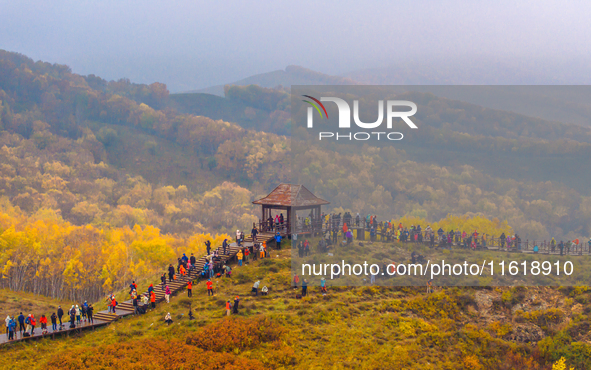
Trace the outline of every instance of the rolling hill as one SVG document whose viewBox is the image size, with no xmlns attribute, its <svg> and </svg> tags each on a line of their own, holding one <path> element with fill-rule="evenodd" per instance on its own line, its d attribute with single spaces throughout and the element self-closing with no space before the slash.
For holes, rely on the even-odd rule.
<svg viewBox="0 0 591 370">
<path fill-rule="evenodd" d="M 253 85 L 269 88 L 274 88 L 280 86 L 289 88 L 292 85 L 351 85 L 356 83 L 353 79 L 346 77 L 332 76 L 298 66 L 289 66 L 284 70 L 279 70 L 255 75 L 233 82 L 227 84 L 240 86 Z M 185 93 L 206 93 L 220 96 L 224 96 L 224 85 L 218 85 L 202 89 L 188 91 Z"/>
</svg>

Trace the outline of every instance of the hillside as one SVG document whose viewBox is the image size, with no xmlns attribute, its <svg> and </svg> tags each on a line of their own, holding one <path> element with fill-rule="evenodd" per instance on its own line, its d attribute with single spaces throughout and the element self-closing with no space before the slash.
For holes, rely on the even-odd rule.
<svg viewBox="0 0 591 370">
<path fill-rule="evenodd" d="M 337 368 L 361 368 L 366 369 L 408 367 L 419 369 L 549 369 L 562 357 L 578 369 L 589 369 L 588 303 L 591 298 L 588 288 L 442 288 L 430 295 L 425 294 L 424 288 L 362 286 L 358 287 L 328 287 L 328 295 L 321 295 L 317 287 L 309 287 L 309 297 L 295 299 L 296 291 L 290 285 L 290 249 L 271 253 L 273 257 L 234 268 L 232 278 L 215 279 L 215 297 L 208 297 L 203 282 L 194 287 L 193 297 L 173 297 L 170 304 L 163 303 L 145 315 L 124 319 L 102 329 L 86 332 L 81 336 L 36 342 L 34 355 L 28 356 L 29 344 L 0 348 L 3 358 L 15 369 L 73 369 L 106 367 L 145 368 L 149 362 L 152 369 L 179 369 L 183 366 L 200 366 L 205 362 L 228 368 L 256 369 L 271 368 L 318 369 L 331 362 Z M 225 318 L 225 302 L 237 296 L 241 297 L 239 313 Z M 250 294 L 251 283 L 258 279 L 269 288 L 269 295 L 255 297 Z M 175 321 L 169 326 L 162 321 L 168 311 Z M 191 307 L 196 320 L 186 318 Z"/>
<path fill-rule="evenodd" d="M 219 97 L 215 95 L 200 93 L 174 94 L 170 96 L 168 102 L 169 106 L 181 113 L 208 117 L 213 119 L 236 123 L 245 128 L 259 131 L 270 132 L 280 135 L 291 135 L 289 104 L 289 94 L 281 89 L 271 89 L 253 85 L 241 86 L 228 84 L 225 88 L 225 97 Z"/>
<path fill-rule="evenodd" d="M 34 61 L 22 55 L 2 51 L 0 74 L 3 158 L 1 194 L 29 216 L 51 210 L 74 225 L 154 225 L 166 233 L 191 233 L 209 229 L 224 231 L 246 228 L 259 214 L 249 201 L 270 191 L 277 183 L 295 181 L 294 173 L 318 195 L 327 199 L 335 209 L 352 207 L 346 199 L 358 198 L 351 212 L 376 213 L 387 219 L 413 214 L 433 222 L 451 214 L 477 213 L 508 220 L 521 235 L 541 239 L 586 237 L 591 235 L 591 213 L 588 209 L 590 171 L 587 159 L 590 153 L 591 133 L 587 128 L 484 107 L 423 92 L 404 92 L 399 96 L 421 102 L 425 108 L 415 116 L 422 128 L 394 147 L 377 151 L 339 148 L 343 157 L 332 155 L 326 149 L 314 148 L 315 157 L 289 165 L 298 152 L 289 153 L 290 140 L 281 134 L 292 132 L 289 120 L 290 102 L 286 90 L 254 86 L 227 86 L 225 99 L 205 94 L 169 95 L 164 84 L 140 85 L 126 80 L 106 81 L 98 77 L 73 75 L 67 67 Z M 352 181 L 349 174 L 362 168 L 367 176 L 363 181 Z M 333 182 L 320 182 L 318 177 L 307 177 L 304 173 L 322 173 Z M 345 192 L 335 189 L 335 181 L 348 183 Z M 380 198 L 379 206 L 369 200 Z M 401 183 L 398 174 L 407 174 Z"/>
<path fill-rule="evenodd" d="M 333 76 L 314 71 L 300 66 L 295 66 L 287 66 L 285 70 L 278 70 L 255 75 L 233 82 L 226 84 L 230 85 L 244 86 L 249 85 L 256 85 L 267 88 L 274 88 L 280 86 L 289 88 L 292 85 L 347 85 L 356 84 L 355 80 L 345 77 Z M 221 96 L 224 96 L 224 85 L 219 85 L 201 89 L 188 91 L 184 93 L 203 93 Z"/>
<path fill-rule="evenodd" d="M 292 151 L 292 138 L 275 133 L 289 130 L 290 97 L 285 90 L 251 86 L 226 86 L 225 99 L 199 93 L 203 101 L 171 97 L 163 84 L 141 85 L 126 80 L 106 81 L 98 77 L 74 75 L 67 66 L 36 62 L 21 54 L 0 52 L 0 187 L 1 205 L 0 234 L 5 250 L 1 260 L 6 278 L 2 285 L 57 297 L 96 297 L 123 286 L 116 277 L 156 271 L 187 244 L 199 251 L 205 238 L 212 237 L 218 243 L 237 229 L 248 230 L 259 217 L 259 210 L 250 203 L 283 182 L 299 182 L 332 204 L 325 211 L 379 214 L 380 220 L 397 220 L 410 216 L 431 224 L 451 215 L 504 220 L 522 237 L 537 240 L 556 238 L 588 240 L 591 230 L 591 196 L 589 192 L 591 133 L 587 128 L 487 108 L 422 92 L 404 92 L 399 96 L 421 102 L 426 108 L 415 116 L 422 129 L 408 136 L 408 143 L 386 147 L 350 147 L 326 148 L 297 145 Z M 12 273 L 32 259 L 39 262 L 23 276 Z M 28 257 L 20 245 L 44 245 Z M 252 121 L 239 124 L 221 120 L 242 115 Z M 46 270 L 42 262 L 50 257 L 58 260 L 54 270 Z M 149 245 L 162 248 L 163 255 L 144 253 Z M 76 285 L 77 276 L 82 276 L 89 287 Z M 102 257 L 93 259 L 86 251 L 97 251 Z M 213 118 L 191 114 L 200 109 Z M 67 267 L 73 274 L 61 276 Z M 108 253 L 116 247 L 119 253 Z"/>
</svg>

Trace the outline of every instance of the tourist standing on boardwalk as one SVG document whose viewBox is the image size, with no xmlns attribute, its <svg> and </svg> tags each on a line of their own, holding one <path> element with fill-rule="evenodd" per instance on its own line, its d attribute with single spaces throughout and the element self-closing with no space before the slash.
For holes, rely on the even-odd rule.
<svg viewBox="0 0 591 370">
<path fill-rule="evenodd" d="M 190 272 L 194 267 L 195 269 L 196 259 L 192 252 L 190 257 L 189 260 L 189 261 L 191 265 Z"/>
<path fill-rule="evenodd" d="M 88 321 L 87 320 L 87 314 L 88 304 L 86 300 L 82 305 L 81 307 L 82 317 L 84 322 Z M 135 293 L 135 290 L 134 291 Z"/>
<path fill-rule="evenodd" d="M 256 242 L 256 238 L 258 233 L 258 231 L 255 224 L 253 224 L 253 230 L 252 228 L 251 233 L 252 241 L 255 242 Z"/>
<path fill-rule="evenodd" d="M 30 320 L 31 316 L 30 314 L 26 317 L 25 322 L 25 329 L 24 333 L 30 332 L 29 331 L 31 326 L 30 325 Z"/>
<path fill-rule="evenodd" d="M 129 294 L 130 294 L 134 291 L 132 290 L 137 290 L 137 285 L 134 280 L 133 282 L 132 280 L 132 282 L 129 287 L 130 287 L 130 290 Z"/>
<path fill-rule="evenodd" d="M 34 330 L 36 326 L 36 321 L 33 314 L 31 314 L 30 317 L 29 325 L 31 326 L 31 337 L 34 333 Z"/>
<path fill-rule="evenodd" d="M 16 323 L 14 320 L 15 319 L 10 319 L 7 329 L 8 331 L 8 340 L 11 341 L 15 339 Z"/>
<path fill-rule="evenodd" d="M 213 258 L 209 263 L 209 267 L 210 279 L 213 278 L 215 272 L 214 269 L 214 265 Z"/>
<path fill-rule="evenodd" d="M 169 282 L 172 282 L 174 278 L 175 270 L 171 263 L 168 269 Z"/>
<path fill-rule="evenodd" d="M 154 291 L 152 291 L 151 294 L 150 299 L 152 307 L 152 309 L 155 309 L 156 307 L 156 297 Z"/>
<path fill-rule="evenodd" d="M 44 314 L 40 317 L 39 321 L 41 325 L 42 332 L 46 332 L 47 330 L 47 319 L 45 315 Z"/>
<path fill-rule="evenodd" d="M 57 331 L 57 316 L 55 312 L 51 315 L 52 329 L 52 331 Z"/>
<path fill-rule="evenodd" d="M 78 305 L 75 306 L 76 321 L 77 325 L 80 325 L 81 319 L 81 313 L 80 309 Z"/>
<path fill-rule="evenodd" d="M 64 312 L 60 305 L 58 307 L 57 314 L 60 326 L 60 331 L 62 328 L 62 318 L 64 314 Z"/>
<path fill-rule="evenodd" d="M 75 327 L 75 312 L 73 308 L 71 309 L 70 309 L 68 313 L 69 313 L 70 321 L 70 329 L 76 328 Z"/>
<path fill-rule="evenodd" d="M 19 328 L 19 332 L 21 332 L 21 337 L 22 335 L 22 334 L 25 330 L 25 318 L 22 312 L 21 311 L 18 317 Z"/>
<path fill-rule="evenodd" d="M 168 304 L 170 302 L 170 298 L 171 292 L 169 286 L 167 285 L 165 289 L 165 299 Z"/>
<path fill-rule="evenodd" d="M 94 323 L 93 318 L 93 312 L 94 308 L 93 308 L 92 304 L 90 304 L 87 309 L 87 315 L 89 323 Z"/>
<path fill-rule="evenodd" d="M 137 294 L 134 294 L 132 297 L 132 303 L 134 310 L 134 315 L 138 315 L 139 314 L 138 309 L 138 298 Z"/>
<path fill-rule="evenodd" d="M 11 320 L 10 316 L 8 314 L 5 320 L 6 332 L 7 336 L 9 332 L 9 324 Z"/>
<path fill-rule="evenodd" d="M 210 255 L 211 253 L 211 244 L 209 240 L 208 239 L 205 243 L 207 252 L 207 255 Z"/>
<path fill-rule="evenodd" d="M 190 279 L 187 284 L 187 289 L 188 297 L 192 297 L 192 289 L 193 283 Z"/>
<path fill-rule="evenodd" d="M 253 253 L 252 254 L 253 258 L 253 262 L 257 260 L 258 252 L 258 244 L 254 243 L 256 244 L 253 244 L 252 249 Z"/>
</svg>

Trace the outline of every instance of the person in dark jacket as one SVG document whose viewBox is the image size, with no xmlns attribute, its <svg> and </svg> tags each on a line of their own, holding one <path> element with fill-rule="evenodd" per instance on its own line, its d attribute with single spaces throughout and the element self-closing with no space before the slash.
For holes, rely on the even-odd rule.
<svg viewBox="0 0 591 370">
<path fill-rule="evenodd" d="M 233 304 L 233 314 L 238 314 L 239 300 L 239 296 L 236 296 Z"/>
<path fill-rule="evenodd" d="M 90 304 L 87 309 L 87 315 L 89 323 L 94 323 L 93 318 L 93 312 L 94 308 L 93 308 L 92 304 Z"/>
<path fill-rule="evenodd" d="M 208 239 L 205 243 L 207 252 L 207 255 L 210 255 L 211 253 L 211 243 Z"/>
<path fill-rule="evenodd" d="M 307 285 L 308 283 L 306 279 L 304 279 L 302 283 L 302 289 L 301 296 L 304 297 L 307 295 Z"/>
<path fill-rule="evenodd" d="M 25 330 L 25 317 L 21 311 L 19 317 L 18 315 L 19 332 L 21 332 L 21 337 L 22 335 L 22 334 Z"/>
<path fill-rule="evenodd" d="M 62 318 L 64 314 L 64 312 L 60 305 L 59 307 L 58 305 L 57 315 L 59 322 L 60 325 L 59 330 L 63 329 L 62 328 Z"/>
<path fill-rule="evenodd" d="M 252 241 L 255 242 L 256 242 L 256 238 L 258 233 L 258 231 L 255 225 L 253 225 L 253 230 L 252 228 L 251 233 Z"/>
<path fill-rule="evenodd" d="M 227 239 L 224 239 L 222 246 L 223 251 L 223 255 L 224 255 L 228 254 L 226 253 L 228 246 Z"/>
<path fill-rule="evenodd" d="M 57 316 L 55 312 L 51 315 L 50 319 L 51 318 L 52 327 L 52 331 L 57 331 Z"/>
<path fill-rule="evenodd" d="M 175 270 L 171 263 L 168 269 L 169 282 L 172 282 L 175 274 Z"/>
<path fill-rule="evenodd" d="M 562 256 L 564 251 L 564 243 L 562 240 L 559 244 L 560 255 Z"/>
</svg>

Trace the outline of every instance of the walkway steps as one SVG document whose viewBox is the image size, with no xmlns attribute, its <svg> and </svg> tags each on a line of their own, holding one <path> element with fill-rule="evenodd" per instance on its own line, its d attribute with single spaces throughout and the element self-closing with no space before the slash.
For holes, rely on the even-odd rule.
<svg viewBox="0 0 591 370">
<path fill-rule="evenodd" d="M 24 338 L 18 333 L 15 341 L 8 342 L 7 334 L 0 334 L 0 345 L 40 338 L 49 337 L 53 338 L 58 335 L 74 333 L 80 333 L 84 330 L 93 329 L 97 327 L 104 326 L 118 320 L 123 317 L 129 316 L 134 314 L 133 301 L 130 299 L 118 304 L 116 308 L 116 313 L 111 313 L 107 310 L 97 312 L 93 315 L 94 323 L 84 322 L 75 328 L 69 330 L 69 322 L 64 322 L 62 330 L 52 331 L 51 324 L 48 324 L 48 334 L 42 336 L 40 327 L 37 327 L 33 336 Z M 188 280 L 197 278 L 208 259 L 207 255 L 198 259 L 195 264 L 195 269 L 193 269 L 189 275 L 183 276 L 177 275 L 177 279 L 167 283 L 171 291 L 171 295 L 178 293 L 186 288 Z M 233 242 L 226 251 L 227 255 L 222 255 L 223 248 L 219 247 L 217 250 L 221 257 L 223 262 L 226 263 L 232 260 L 241 248 Z M 165 294 L 162 288 L 162 283 L 154 284 L 154 289 L 157 303 L 164 301 Z M 247 247 L 250 243 L 244 243 Z"/>
</svg>

